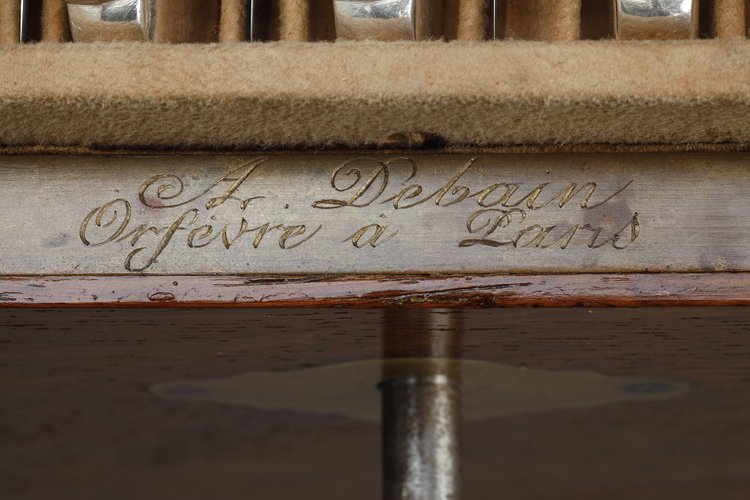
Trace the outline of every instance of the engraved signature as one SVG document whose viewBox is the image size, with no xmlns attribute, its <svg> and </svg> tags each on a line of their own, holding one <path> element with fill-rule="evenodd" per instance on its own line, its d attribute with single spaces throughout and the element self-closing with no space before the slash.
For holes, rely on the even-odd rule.
<svg viewBox="0 0 750 500">
<path fill-rule="evenodd" d="M 146 179 L 137 190 L 137 202 L 119 196 L 85 214 L 79 228 L 80 241 L 89 248 L 121 243 L 129 248 L 123 264 L 126 271 L 141 272 L 150 269 L 162 259 L 169 248 L 181 247 L 193 250 L 214 247 L 229 250 L 244 242 L 246 248 L 259 249 L 272 247 L 284 251 L 298 250 L 326 232 L 339 231 L 328 240 L 360 250 L 378 248 L 402 237 L 400 227 L 365 219 L 373 216 L 374 207 L 390 208 L 397 211 L 430 207 L 464 213 L 466 235 L 453 241 L 454 247 L 464 249 L 473 247 L 557 249 L 564 250 L 573 244 L 582 244 L 591 249 L 607 247 L 623 251 L 639 237 L 641 229 L 638 213 L 627 210 L 627 217 L 621 214 L 605 224 L 583 222 L 578 224 L 548 220 L 558 211 L 582 210 L 585 214 L 611 203 L 632 186 L 632 180 L 606 190 L 595 182 L 551 182 L 529 183 L 500 181 L 475 186 L 476 176 L 469 175 L 479 158 L 470 158 L 445 181 L 434 187 L 435 177 L 428 166 L 421 171 L 416 161 L 408 157 L 381 159 L 362 157 L 347 159 L 333 167 L 328 182 L 335 195 L 304 202 L 312 209 L 303 215 L 314 217 L 316 222 L 284 222 L 277 211 L 267 220 L 255 221 L 253 207 L 279 193 L 253 193 L 258 188 L 250 181 L 261 175 L 268 158 L 260 157 L 235 165 L 214 180 L 196 185 L 175 174 L 157 174 Z M 314 214 L 318 210 L 330 211 L 336 209 L 354 210 L 363 217 L 339 219 L 327 229 Z M 152 223 L 135 221 L 139 214 L 154 213 L 169 209 L 168 222 Z M 457 234 L 458 228 L 438 227 L 442 240 L 451 245 L 449 235 Z M 295 202 L 303 201 L 304 191 L 292 191 Z M 431 182 L 431 189 L 418 181 L 420 175 Z"/>
<path fill-rule="evenodd" d="M 348 160 L 335 169 L 330 178 L 330 186 L 340 193 L 351 193 L 347 198 L 328 198 L 315 201 L 312 206 L 319 209 L 334 209 L 348 207 L 362 208 L 378 203 L 391 203 L 394 209 L 409 209 L 430 202 L 439 207 L 446 207 L 472 200 L 482 208 L 501 206 L 505 208 L 524 206 L 530 210 L 539 210 L 551 205 L 563 208 L 581 193 L 579 205 L 581 209 L 592 209 L 603 205 L 624 191 L 632 184 L 632 180 L 600 200 L 591 202 L 598 188 L 597 182 L 589 182 L 582 185 L 572 182 L 548 196 L 550 183 L 540 183 L 533 186 L 526 192 L 520 183 L 500 182 L 474 189 L 458 183 L 475 164 L 480 157 L 473 157 L 440 188 L 425 195 L 422 184 L 408 183 L 418 175 L 417 161 L 407 157 L 398 157 L 388 160 L 382 160 L 370 158 L 356 158 Z M 406 178 L 392 195 L 386 193 L 394 182 L 394 168 L 407 169 Z"/>
<path fill-rule="evenodd" d="M 184 242 L 189 249 L 204 248 L 218 241 L 227 250 L 241 240 L 250 239 L 255 250 L 266 240 L 272 238 L 281 250 L 290 250 L 299 247 L 311 240 L 322 228 L 322 224 L 312 228 L 306 224 L 288 224 L 272 222 L 265 222 L 259 225 L 251 224 L 245 217 L 241 217 L 238 225 L 227 223 L 218 227 L 213 223 L 201 219 L 202 211 L 198 208 L 191 208 L 183 212 L 169 225 L 140 224 L 134 227 L 131 222 L 133 212 L 131 203 L 124 198 L 118 198 L 90 211 L 84 218 L 79 228 L 79 237 L 86 246 L 96 247 L 114 243 L 126 242 L 133 248 L 124 259 L 125 270 L 136 272 L 145 271 L 155 264 L 180 231 L 186 231 Z M 139 191 L 139 200 L 144 206 L 154 209 L 176 208 L 195 202 L 223 183 L 230 183 L 218 196 L 209 198 L 203 208 L 203 212 L 208 212 L 231 200 L 237 201 L 241 210 L 245 211 L 253 201 L 264 197 L 238 198 L 234 196 L 238 189 L 266 158 L 261 158 L 243 164 L 224 175 L 200 193 L 181 199 L 185 193 L 183 180 L 174 175 L 155 175 L 144 181 Z M 157 236 L 156 240 L 145 238 L 150 235 Z M 91 235 L 96 232 L 103 233 L 97 236 Z"/>
<path fill-rule="evenodd" d="M 494 247 L 535 248 L 550 248 L 556 245 L 565 250 L 578 234 L 587 234 L 586 247 L 594 249 L 609 245 L 618 250 L 626 248 L 640 236 L 640 225 L 637 212 L 632 213 L 624 225 L 610 235 L 605 227 L 589 224 L 574 224 L 567 227 L 560 224 L 533 224 L 512 230 L 503 240 L 496 234 L 511 226 L 513 220 L 519 224 L 525 222 L 529 213 L 547 208 L 563 209 L 578 197 L 578 207 L 584 211 L 603 206 L 632 186 L 633 179 L 611 192 L 596 198 L 599 185 L 595 182 L 578 183 L 570 182 L 562 187 L 554 188 L 548 181 L 525 187 L 520 183 L 498 182 L 475 188 L 462 184 L 464 177 L 477 162 L 478 157 L 471 158 L 449 179 L 439 189 L 425 193 L 423 185 L 411 181 L 418 175 L 417 161 L 407 157 L 398 157 L 387 160 L 368 158 L 356 158 L 348 160 L 336 168 L 330 176 L 330 185 L 334 190 L 347 196 L 336 198 L 327 198 L 315 201 L 311 206 L 320 209 L 362 208 L 380 204 L 391 204 L 395 210 L 409 209 L 430 203 L 438 207 L 448 207 L 471 201 L 482 208 L 469 215 L 465 226 L 471 235 L 481 232 L 481 236 L 461 240 L 457 245 L 462 248 L 478 245 Z M 405 180 L 401 182 L 394 181 L 396 170 L 405 171 Z"/>
<path fill-rule="evenodd" d="M 547 226 L 535 224 L 510 231 L 510 238 L 506 235 L 505 239 L 495 239 L 494 234 L 500 230 L 510 227 L 515 217 L 518 223 L 522 223 L 527 217 L 527 213 L 524 209 L 513 208 L 508 210 L 494 209 L 482 209 L 471 214 L 468 218 L 466 228 L 470 234 L 480 234 L 480 237 L 465 239 L 459 242 L 459 247 L 468 247 L 479 245 L 494 247 L 512 246 L 516 248 L 550 248 L 555 245 L 564 250 L 578 233 L 584 232 L 588 235 L 587 246 L 593 249 L 600 248 L 608 244 L 619 250 L 624 249 L 637 239 L 640 233 L 640 225 L 637 212 L 633 214 L 630 220 L 621 228 L 610 235 L 601 236 L 605 232 L 605 228 L 601 226 L 594 227 L 590 224 L 576 224 L 566 227 L 555 224 Z M 488 237 L 493 234 L 493 238 Z"/>
</svg>

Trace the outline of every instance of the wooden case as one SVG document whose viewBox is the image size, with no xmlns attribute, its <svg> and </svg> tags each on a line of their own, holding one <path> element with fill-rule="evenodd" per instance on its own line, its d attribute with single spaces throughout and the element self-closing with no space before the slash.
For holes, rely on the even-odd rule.
<svg viewBox="0 0 750 500">
<path fill-rule="evenodd" d="M 39 44 L 14 45 L 14 11 L 0 10 L 0 34 L 7 43 L 0 48 L 0 138 L 5 202 L 1 220 L 6 229 L 0 293 L 1 304 L 274 304 L 449 305 L 697 303 L 735 304 L 748 302 L 745 188 L 750 138 L 750 58 L 744 0 L 702 1 L 700 41 L 613 42 L 611 16 L 605 2 L 567 0 L 558 2 L 510 1 L 504 29 L 507 41 L 481 41 L 484 13 L 476 1 L 444 2 L 436 12 L 436 39 L 399 43 L 335 42 L 329 2 L 278 2 L 268 44 L 242 42 L 245 23 L 240 1 L 223 1 L 216 44 L 171 45 L 138 43 L 70 44 L 62 0 L 45 0 L 40 7 Z M 516 208 L 536 233 L 501 246 L 532 250 L 521 255 L 468 257 L 460 233 L 477 229 L 457 205 L 432 216 L 422 209 L 402 214 L 400 238 L 413 237 L 408 244 L 377 247 L 371 237 L 385 229 L 388 213 L 371 202 L 368 210 L 339 210 L 330 224 L 352 223 L 349 233 L 332 235 L 350 248 L 339 256 L 334 244 L 318 246 L 287 261 L 273 253 L 285 249 L 277 240 L 262 266 L 252 257 L 190 254 L 184 265 L 144 268 L 108 265 L 121 257 L 93 254 L 81 226 L 87 217 L 121 195 L 141 212 L 145 232 L 167 231 L 154 223 L 157 208 L 144 203 L 140 191 L 152 179 L 175 175 L 176 164 L 190 167 L 177 178 L 229 188 L 237 168 L 261 162 L 275 167 L 259 197 L 276 197 L 279 207 L 258 208 L 262 214 L 288 213 L 293 221 L 275 229 L 283 234 L 304 218 L 319 219 L 313 203 L 356 186 L 342 183 L 349 174 L 381 181 L 387 173 L 401 203 L 426 198 L 421 207 L 446 208 L 447 194 L 477 201 L 476 211 L 495 208 L 497 230 L 512 222 L 502 218 Z M 589 233 L 614 222 L 605 254 L 591 256 L 602 240 L 584 238 L 579 254 L 560 247 L 566 232 L 539 241 L 538 233 L 563 231 L 563 226 Z M 618 184 L 628 187 L 592 220 L 585 199 L 588 191 Z M 494 185 L 517 194 L 492 205 L 481 194 Z M 535 221 L 541 205 L 577 211 Z M 175 232 L 208 238 L 207 227 L 196 222 Z M 450 180 L 469 164 L 472 187 Z M 636 244 L 617 254 L 626 232 Z M 122 252 L 136 248 L 132 239 L 119 241 Z M 339 197 L 354 208 L 363 200 Z M 180 186 L 162 184 L 167 196 Z M 245 218 L 233 218 L 242 235 Z M 43 265 L 45 251 L 57 264 Z"/>
</svg>

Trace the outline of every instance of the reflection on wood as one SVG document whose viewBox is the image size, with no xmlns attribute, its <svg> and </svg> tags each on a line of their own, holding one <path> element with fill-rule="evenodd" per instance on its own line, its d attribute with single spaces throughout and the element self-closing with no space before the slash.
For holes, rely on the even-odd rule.
<svg viewBox="0 0 750 500">
<path fill-rule="evenodd" d="M 161 400 L 147 390 L 153 384 L 172 380 L 224 378 L 244 371 L 285 372 L 379 358 L 383 352 L 383 311 L 360 309 L 147 309 L 86 309 L 0 309 L 0 376 L 1 498 L 58 499 L 61 491 L 74 498 L 177 498 L 195 500 L 215 497 L 219 484 L 223 500 L 241 500 L 251 496 L 268 500 L 309 498 L 374 500 L 381 497 L 380 427 L 375 424 L 319 414 Z M 543 309 L 486 309 L 458 311 L 464 325 L 460 358 L 554 373 L 583 370 L 620 378 L 652 378 L 685 382 L 693 389 L 684 397 L 581 409 L 527 413 L 490 420 L 463 422 L 463 496 L 473 500 L 496 500 L 500 491 L 508 498 L 558 498 L 607 498 L 618 490 L 630 497 L 681 500 L 688 498 L 746 498 L 750 480 L 750 440 L 747 435 L 750 400 L 750 308 L 679 308 L 627 309 L 547 308 Z"/>
</svg>

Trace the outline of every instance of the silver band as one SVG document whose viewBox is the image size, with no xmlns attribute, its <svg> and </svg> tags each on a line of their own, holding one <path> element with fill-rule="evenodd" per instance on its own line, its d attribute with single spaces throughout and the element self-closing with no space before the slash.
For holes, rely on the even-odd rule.
<svg viewBox="0 0 750 500">
<path fill-rule="evenodd" d="M 146 41 L 151 40 L 153 36 L 154 18 L 152 10 L 153 4 L 150 0 L 114 0 L 97 5 L 92 5 L 69 3 L 67 6 L 72 38 L 74 42 L 112 41 L 116 40 L 129 41 Z"/>
<path fill-rule="evenodd" d="M 416 0 L 334 0 L 334 10 L 337 35 L 338 39 L 360 40 L 369 39 L 387 41 L 416 39 L 416 24 L 415 20 Z"/>
<path fill-rule="evenodd" d="M 68 2 L 67 6 L 72 38 L 74 42 L 119 41 L 157 41 L 174 43 L 197 42 L 212 42 L 216 32 L 218 17 L 218 0 L 184 0 L 178 5 L 160 3 L 157 9 L 157 0 L 111 0 L 93 5 Z M 165 14 L 165 10 L 185 14 L 179 18 L 171 19 L 170 14 Z"/>
<path fill-rule="evenodd" d="M 616 4 L 614 11 L 615 15 L 615 33 L 617 39 L 686 39 L 698 37 L 698 8 L 699 0 L 615 0 Z"/>
<path fill-rule="evenodd" d="M 268 39 L 268 26 L 270 2 L 266 0 L 246 0 L 247 30 L 246 36 L 248 41 L 263 41 Z"/>
<path fill-rule="evenodd" d="M 29 0 L 19 0 L 19 42 L 24 43 L 28 38 L 27 34 L 28 24 L 27 24 L 29 4 Z"/>
<path fill-rule="evenodd" d="M 507 6 L 507 0 L 490 0 L 488 4 L 486 31 L 486 38 L 493 40 L 498 40 L 504 38 Z"/>
</svg>

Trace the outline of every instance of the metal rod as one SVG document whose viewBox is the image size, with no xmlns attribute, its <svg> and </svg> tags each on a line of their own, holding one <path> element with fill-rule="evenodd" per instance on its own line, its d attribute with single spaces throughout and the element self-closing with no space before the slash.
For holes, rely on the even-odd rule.
<svg viewBox="0 0 750 500">
<path fill-rule="evenodd" d="M 247 41 L 263 41 L 268 39 L 269 12 L 270 2 L 267 0 L 247 0 L 247 7 L 246 11 L 247 19 Z"/>
<path fill-rule="evenodd" d="M 384 336 L 384 371 L 381 386 L 383 438 L 383 497 L 387 500 L 399 500 L 428 498 L 438 500 L 458 499 L 460 494 L 460 433 L 461 419 L 460 374 L 456 360 L 460 355 L 461 313 L 452 311 L 411 311 L 387 311 Z"/>
<path fill-rule="evenodd" d="M 489 34 L 488 39 L 497 40 L 504 38 L 505 26 L 505 21 L 507 6 L 507 0 L 491 0 L 490 2 L 489 25 Z"/>
<path fill-rule="evenodd" d="M 28 16 L 29 2 L 31 0 L 19 0 L 20 5 L 19 8 L 19 43 L 24 43 L 27 39 L 27 33 L 28 25 L 27 20 Z"/>
</svg>

